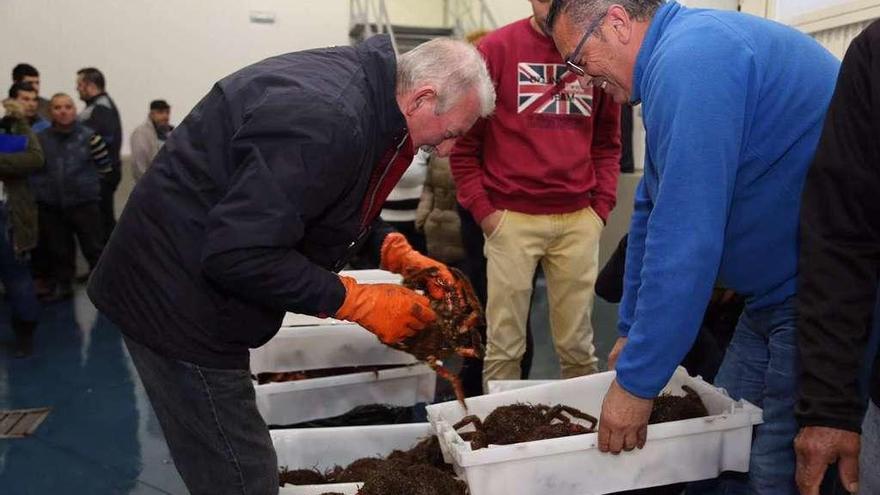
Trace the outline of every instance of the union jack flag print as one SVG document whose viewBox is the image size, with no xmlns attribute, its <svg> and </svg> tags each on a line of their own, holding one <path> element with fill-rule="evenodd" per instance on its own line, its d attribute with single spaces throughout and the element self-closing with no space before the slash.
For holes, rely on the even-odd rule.
<svg viewBox="0 0 880 495">
<path fill-rule="evenodd" d="M 585 92 L 578 83 L 574 74 L 565 71 L 565 65 L 559 64 L 531 63 L 524 62 L 518 64 L 518 113 L 531 112 L 543 114 L 572 115 L 590 116 L 592 111 L 592 92 Z M 561 82 L 557 83 L 561 77 Z"/>
</svg>

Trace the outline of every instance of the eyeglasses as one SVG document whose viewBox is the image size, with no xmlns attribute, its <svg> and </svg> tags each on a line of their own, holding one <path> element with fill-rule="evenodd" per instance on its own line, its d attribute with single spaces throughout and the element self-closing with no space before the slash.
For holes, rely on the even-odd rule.
<svg viewBox="0 0 880 495">
<path fill-rule="evenodd" d="M 591 23 L 574 50 L 565 60 L 566 69 L 581 77 L 587 76 L 585 69 L 573 61 L 579 56 L 581 50 L 589 37 L 593 35 L 607 15 L 607 12 L 600 16 Z"/>
</svg>

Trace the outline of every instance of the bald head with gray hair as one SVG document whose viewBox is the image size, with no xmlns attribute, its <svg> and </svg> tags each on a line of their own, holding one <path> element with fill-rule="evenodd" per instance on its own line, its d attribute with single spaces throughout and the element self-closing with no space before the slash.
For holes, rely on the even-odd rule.
<svg viewBox="0 0 880 495">
<path fill-rule="evenodd" d="M 474 47 L 467 43 L 446 38 L 438 38 L 422 44 L 398 58 L 397 75 L 397 94 L 404 94 L 425 85 L 432 85 L 437 93 L 438 103 L 437 112 L 442 113 L 450 109 L 468 91 L 476 90 L 480 104 L 480 117 L 487 117 L 494 111 L 496 98 L 494 86 L 482 57 Z"/>
<path fill-rule="evenodd" d="M 634 21 L 646 21 L 652 19 L 659 7 L 667 0 L 553 0 L 546 21 L 548 30 L 552 33 L 555 24 L 561 14 L 568 15 L 574 25 L 584 26 L 607 12 L 612 5 L 620 5 Z"/>
</svg>

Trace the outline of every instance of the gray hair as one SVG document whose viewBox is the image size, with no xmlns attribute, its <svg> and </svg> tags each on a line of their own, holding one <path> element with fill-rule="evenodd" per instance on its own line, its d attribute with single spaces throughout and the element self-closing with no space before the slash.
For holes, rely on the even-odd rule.
<svg viewBox="0 0 880 495">
<path fill-rule="evenodd" d="M 461 96 L 472 90 L 477 90 L 480 103 L 480 116 L 487 117 L 494 111 L 496 96 L 494 86 L 488 72 L 485 62 L 479 52 L 471 44 L 446 38 L 435 38 L 398 57 L 397 78 L 397 93 L 402 94 L 426 84 L 434 85 L 438 95 L 437 113 L 443 113 L 453 106 Z"/>
<path fill-rule="evenodd" d="M 559 15 L 564 14 L 568 15 L 573 24 L 579 26 L 587 25 L 591 21 L 604 14 L 612 5 L 619 5 L 624 8 L 631 18 L 638 21 L 651 20 L 658 9 L 667 0 L 553 0 L 546 22 L 547 28 L 552 32 Z"/>
</svg>

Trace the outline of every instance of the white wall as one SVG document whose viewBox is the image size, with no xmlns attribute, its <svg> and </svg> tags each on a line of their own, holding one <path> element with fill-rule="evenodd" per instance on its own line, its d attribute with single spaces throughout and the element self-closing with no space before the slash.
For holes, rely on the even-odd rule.
<svg viewBox="0 0 880 495">
<path fill-rule="evenodd" d="M 486 0 L 487 5 L 495 18 L 499 27 L 524 18 L 532 14 L 532 9 L 528 0 Z"/>
<path fill-rule="evenodd" d="M 443 24 L 443 19 L 444 9 L 442 0 L 385 0 L 391 22 L 398 25 L 413 26 L 438 27 Z"/>
<path fill-rule="evenodd" d="M 738 0 L 680 0 L 680 3 L 689 7 L 698 8 L 706 8 L 726 10 L 737 10 Z"/>
<path fill-rule="evenodd" d="M 43 96 L 63 91 L 75 97 L 75 73 L 80 68 L 93 65 L 103 71 L 107 79 L 107 90 L 120 107 L 127 150 L 128 135 L 146 116 L 150 99 L 166 98 L 172 106 L 172 120 L 178 123 L 219 78 L 239 68 L 272 55 L 314 47 L 348 44 L 349 0 L 0 0 L 0 75 L 5 96 L 12 67 L 19 62 L 29 62 L 40 70 Z M 254 24 L 249 21 L 250 10 L 272 11 L 276 17 L 275 24 Z"/>
<path fill-rule="evenodd" d="M 854 2 L 852 0 L 776 0 L 775 11 L 775 19 L 785 22 L 789 21 L 796 17 L 830 7 Z"/>
<path fill-rule="evenodd" d="M 425 26 L 434 27 L 443 25 L 444 0 L 385 0 L 392 23 L 410 26 Z M 499 27 L 531 15 L 531 8 L 528 0 L 485 0 Z M 473 1 L 475 6 L 479 2 Z"/>
</svg>

